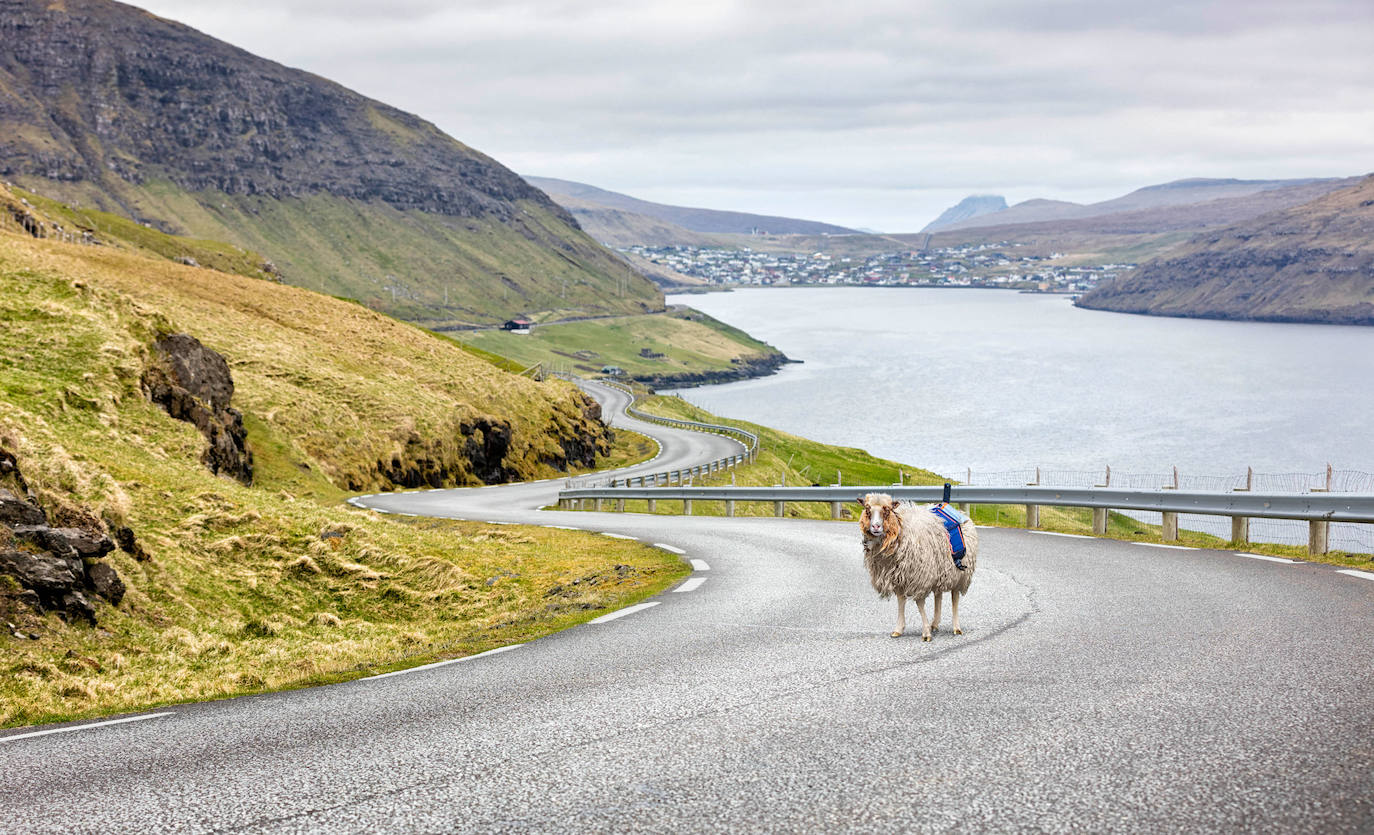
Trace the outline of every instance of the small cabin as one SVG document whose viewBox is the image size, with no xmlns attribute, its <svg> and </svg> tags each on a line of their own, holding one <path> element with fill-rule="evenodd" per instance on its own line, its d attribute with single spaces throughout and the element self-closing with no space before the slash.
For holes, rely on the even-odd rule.
<svg viewBox="0 0 1374 835">
<path fill-rule="evenodd" d="M 517 318 L 506 321 L 502 326 L 504 331 L 528 331 L 535 325 L 532 321 L 521 318 Z"/>
<path fill-rule="evenodd" d="M 621 367 L 610 365 L 602 367 L 602 374 L 610 376 L 623 376 L 626 372 Z"/>
</svg>

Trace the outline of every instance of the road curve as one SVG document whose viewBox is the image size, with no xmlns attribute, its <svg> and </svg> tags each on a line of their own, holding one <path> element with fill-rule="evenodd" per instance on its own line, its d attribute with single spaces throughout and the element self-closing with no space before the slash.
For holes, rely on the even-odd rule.
<svg viewBox="0 0 1374 835">
<path fill-rule="evenodd" d="M 0 735 L 0 829 L 25 832 L 114 831 L 426 832 L 531 830 L 1200 831 L 1370 832 L 1374 827 L 1374 680 L 1366 637 L 1374 610 L 1374 582 L 1318 566 L 1002 529 L 985 530 L 978 577 L 961 613 L 965 636 L 887 638 L 895 608 L 868 589 L 853 525 L 817 521 L 540 512 L 556 484 L 372 497 L 388 510 L 585 527 L 669 545 L 704 563 L 684 584 L 618 619 L 583 625 L 501 653 L 392 676 L 299 691 L 164 709 L 150 719 L 43 736 Z M 662 427 L 644 429 L 664 439 L 665 457 L 683 454 Z"/>
</svg>

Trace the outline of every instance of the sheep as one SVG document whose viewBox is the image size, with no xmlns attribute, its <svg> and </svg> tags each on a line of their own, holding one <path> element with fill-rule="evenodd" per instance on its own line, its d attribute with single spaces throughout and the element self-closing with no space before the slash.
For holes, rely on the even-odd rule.
<svg viewBox="0 0 1374 835">
<path fill-rule="evenodd" d="M 908 597 L 915 599 L 923 621 L 922 641 L 930 641 L 933 630 L 937 632 L 941 614 L 941 593 L 950 591 L 954 634 L 960 634 L 958 607 L 960 597 L 970 586 L 977 562 L 978 542 L 976 527 L 970 519 L 960 525 L 965 541 L 964 571 L 959 571 L 952 558 L 950 542 L 943 524 L 928 506 L 894 502 L 889 494 L 870 493 L 858 499 L 863 507 L 860 522 L 863 538 L 864 560 L 872 586 L 882 599 L 897 595 L 898 620 L 891 637 L 901 637 L 905 628 L 905 602 Z M 924 606 L 926 595 L 935 593 L 934 618 L 927 620 Z"/>
</svg>

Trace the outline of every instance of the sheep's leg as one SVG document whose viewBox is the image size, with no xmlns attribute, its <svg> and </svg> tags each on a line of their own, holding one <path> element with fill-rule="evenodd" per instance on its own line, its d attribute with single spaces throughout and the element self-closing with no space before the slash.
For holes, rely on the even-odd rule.
<svg viewBox="0 0 1374 835">
<path fill-rule="evenodd" d="M 918 608 L 922 618 L 923 627 L 922 638 L 923 641 L 931 641 L 931 630 L 930 623 L 926 616 L 925 605 L 926 596 L 923 595 L 916 600 Z"/>
<path fill-rule="evenodd" d="M 905 627 L 905 608 L 906 598 L 898 594 L 896 598 L 897 602 L 898 614 L 897 624 L 895 630 L 891 633 L 891 637 L 899 637 L 903 634 Z"/>
<path fill-rule="evenodd" d="M 960 635 L 963 633 L 959 626 L 959 619 L 958 612 L 960 593 L 956 591 L 951 591 L 952 621 L 953 634 Z"/>
<path fill-rule="evenodd" d="M 941 619 L 942 592 L 935 592 L 934 599 L 933 615 L 930 624 L 930 631 L 933 633 L 938 632 L 938 626 Z"/>
</svg>

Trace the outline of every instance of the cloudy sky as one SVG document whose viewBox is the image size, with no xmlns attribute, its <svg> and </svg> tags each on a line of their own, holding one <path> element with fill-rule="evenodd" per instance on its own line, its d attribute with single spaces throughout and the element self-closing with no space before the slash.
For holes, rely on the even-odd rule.
<svg viewBox="0 0 1374 835">
<path fill-rule="evenodd" d="M 282 63 L 308 70 L 423 117 L 519 172 L 576 180 L 662 202 L 797 216 L 886 231 L 914 231 L 967 193 L 1002 193 L 1011 202 L 1038 197 L 1086 201 L 1110 198 L 1138 187 L 1186 177 L 1266 178 L 1352 175 L 1374 171 L 1374 3 L 1369 0 L 1037 0 L 851 0 L 819 4 L 803 0 L 510 0 L 149 0 L 136 4 Z"/>
</svg>

